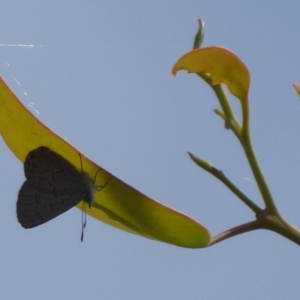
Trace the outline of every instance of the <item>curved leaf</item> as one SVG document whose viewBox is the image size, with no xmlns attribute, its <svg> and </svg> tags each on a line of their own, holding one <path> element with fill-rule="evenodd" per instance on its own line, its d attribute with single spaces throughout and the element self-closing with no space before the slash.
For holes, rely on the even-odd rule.
<svg viewBox="0 0 300 300">
<path fill-rule="evenodd" d="M 208 73 L 211 75 L 213 84 L 225 84 L 231 93 L 242 101 L 247 99 L 250 83 L 250 75 L 248 69 L 240 59 L 232 52 L 222 47 L 211 46 L 211 47 L 202 48 L 193 50 L 182 56 L 175 64 L 172 70 L 172 74 L 175 76 L 178 71 L 183 69 L 191 73 Z"/>
<path fill-rule="evenodd" d="M 210 241 L 210 233 L 206 228 L 194 220 L 153 200 L 134 189 L 97 165 L 82 154 L 81 154 L 84 171 L 86 172 L 93 178 L 99 167 L 103 170 L 97 174 L 96 185 L 103 185 L 110 178 L 109 184 L 100 192 L 96 192 L 95 201 L 92 208 L 87 210 L 88 214 L 97 219 L 110 225 L 123 230 L 149 238 L 183 247 L 192 248 L 198 248 L 207 246 Z M 42 145 L 48 147 L 64 157 L 70 162 L 81 172 L 81 166 L 78 151 L 68 143 L 53 132 L 38 120 L 32 113 L 28 111 L 18 99 L 10 90 L 0 76 L 0 133 L 7 145 L 20 161 L 24 162 L 26 156 L 29 151 Z"/>
</svg>

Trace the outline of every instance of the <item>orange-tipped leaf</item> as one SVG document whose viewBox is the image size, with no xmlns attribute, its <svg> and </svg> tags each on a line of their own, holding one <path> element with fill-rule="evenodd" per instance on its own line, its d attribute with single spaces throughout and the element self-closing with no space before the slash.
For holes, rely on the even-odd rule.
<svg viewBox="0 0 300 300">
<path fill-rule="evenodd" d="M 242 101 L 247 99 L 250 83 L 250 75 L 248 69 L 240 59 L 233 53 L 227 49 L 220 47 L 212 46 L 210 47 L 202 48 L 193 50 L 182 56 L 175 64 L 172 70 L 172 74 L 175 76 L 178 70 L 185 70 L 191 73 L 208 73 L 211 75 L 213 84 L 225 84 L 233 95 Z"/>
</svg>

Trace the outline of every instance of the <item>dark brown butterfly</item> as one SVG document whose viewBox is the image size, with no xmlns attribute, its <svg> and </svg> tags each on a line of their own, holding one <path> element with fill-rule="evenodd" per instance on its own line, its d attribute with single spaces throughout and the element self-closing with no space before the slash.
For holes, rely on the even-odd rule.
<svg viewBox="0 0 300 300">
<path fill-rule="evenodd" d="M 94 182 L 86 173 L 78 171 L 72 164 L 63 157 L 46 147 L 42 146 L 29 152 L 24 163 L 24 168 L 26 180 L 19 191 L 17 203 L 17 219 L 24 228 L 32 228 L 47 222 L 65 212 L 78 204 L 82 200 L 91 206 L 93 204 L 95 192 L 100 189 L 94 183 Z"/>
</svg>

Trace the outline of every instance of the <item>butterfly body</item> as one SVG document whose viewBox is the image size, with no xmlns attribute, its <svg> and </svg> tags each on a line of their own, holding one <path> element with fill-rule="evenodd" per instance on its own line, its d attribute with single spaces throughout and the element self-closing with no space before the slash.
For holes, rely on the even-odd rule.
<svg viewBox="0 0 300 300">
<path fill-rule="evenodd" d="M 92 179 L 86 173 L 78 171 L 72 164 L 63 157 L 46 147 L 42 146 L 29 152 L 24 163 L 24 169 L 26 180 L 19 191 L 17 203 L 17 219 L 24 228 L 32 228 L 47 222 L 75 206 L 83 200 L 88 203 L 91 208 L 94 200 L 94 195 L 97 189 Z"/>
</svg>

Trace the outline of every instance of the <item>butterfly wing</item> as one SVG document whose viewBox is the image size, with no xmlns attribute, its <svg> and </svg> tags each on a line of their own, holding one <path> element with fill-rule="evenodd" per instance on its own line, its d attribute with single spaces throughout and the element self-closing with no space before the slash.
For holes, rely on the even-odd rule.
<svg viewBox="0 0 300 300">
<path fill-rule="evenodd" d="M 32 185 L 29 181 L 25 181 L 21 188 L 19 192 L 17 204 L 17 217 L 22 227 L 27 228 L 32 228 L 40 225 L 47 222 L 65 212 L 73 207 L 79 203 L 84 196 L 85 191 L 78 192 L 65 194 L 49 193 L 39 190 L 36 186 Z"/>
<path fill-rule="evenodd" d="M 45 147 L 40 147 L 29 152 L 24 163 L 24 167 L 26 180 L 19 191 L 17 203 L 17 217 L 19 221 L 24 228 L 31 228 L 42 224 L 65 212 L 76 205 L 84 198 L 91 193 L 91 184 L 92 180 L 85 174 L 78 171 L 74 166 L 61 156 Z"/>
<path fill-rule="evenodd" d="M 41 190 L 45 190 L 46 192 L 65 193 L 68 191 L 72 191 L 75 189 L 82 189 L 82 185 L 86 185 L 86 181 L 83 181 L 82 177 L 82 173 L 77 170 L 71 163 L 61 156 L 48 148 L 43 146 L 29 152 L 25 160 L 24 165 L 24 170 L 26 179 Z"/>
</svg>

